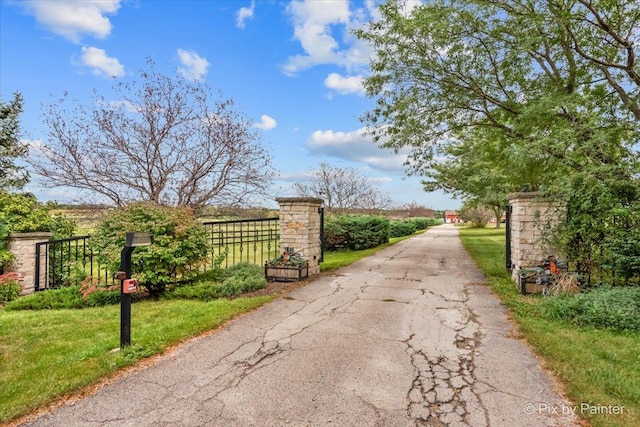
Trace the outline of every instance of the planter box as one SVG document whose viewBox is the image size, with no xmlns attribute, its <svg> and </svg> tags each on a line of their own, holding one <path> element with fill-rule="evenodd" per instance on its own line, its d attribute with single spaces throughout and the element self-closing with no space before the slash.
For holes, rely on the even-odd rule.
<svg viewBox="0 0 640 427">
<path fill-rule="evenodd" d="M 300 266 L 271 266 L 265 265 L 265 276 L 268 281 L 298 281 L 304 279 L 308 277 L 308 264 Z"/>
</svg>

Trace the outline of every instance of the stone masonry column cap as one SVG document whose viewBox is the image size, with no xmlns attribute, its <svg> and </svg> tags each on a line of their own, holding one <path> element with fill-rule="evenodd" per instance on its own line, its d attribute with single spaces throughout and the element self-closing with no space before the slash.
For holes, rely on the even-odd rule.
<svg viewBox="0 0 640 427">
<path fill-rule="evenodd" d="M 321 204 L 325 201 L 324 200 L 320 198 L 306 197 L 281 197 L 274 200 L 279 203 L 312 203 Z"/>
</svg>

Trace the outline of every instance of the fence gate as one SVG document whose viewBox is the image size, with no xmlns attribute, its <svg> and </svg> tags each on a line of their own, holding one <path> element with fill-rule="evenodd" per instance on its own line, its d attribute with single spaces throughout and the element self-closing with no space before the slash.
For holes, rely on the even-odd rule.
<svg viewBox="0 0 640 427">
<path fill-rule="evenodd" d="M 505 222 L 506 232 L 506 248 L 505 252 L 506 262 L 506 266 L 507 270 L 511 270 L 513 265 L 512 266 L 511 249 L 511 219 L 512 209 L 513 209 L 511 205 L 507 205 L 505 210 L 506 214 Z"/>
<path fill-rule="evenodd" d="M 324 206 L 323 208 L 322 206 L 318 208 L 318 212 L 320 217 L 319 237 L 320 243 L 320 252 L 319 263 L 323 262 L 324 260 Z"/>
</svg>

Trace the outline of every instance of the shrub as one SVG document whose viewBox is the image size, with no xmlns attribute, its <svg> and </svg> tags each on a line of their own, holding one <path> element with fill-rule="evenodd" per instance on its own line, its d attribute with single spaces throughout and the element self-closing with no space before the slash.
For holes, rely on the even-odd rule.
<svg viewBox="0 0 640 427">
<path fill-rule="evenodd" d="M 423 230 L 428 228 L 434 226 L 441 224 L 442 222 L 441 220 L 436 218 L 417 217 L 415 218 L 410 218 L 409 220 L 414 222 L 417 230 Z"/>
<path fill-rule="evenodd" d="M 5 310 L 9 311 L 18 310 L 62 309 L 77 308 L 85 307 L 85 303 L 80 292 L 79 286 L 70 286 L 58 289 L 42 291 L 16 299 L 5 306 Z"/>
<path fill-rule="evenodd" d="M 264 288 L 267 284 L 263 268 L 259 266 L 246 263 L 242 263 L 233 266 L 225 270 L 225 278 L 218 287 L 219 295 L 227 297 Z"/>
<path fill-rule="evenodd" d="M 324 250 L 337 250 L 347 246 L 348 242 L 348 234 L 346 230 L 339 222 L 339 217 L 335 216 L 325 216 L 323 240 Z"/>
<path fill-rule="evenodd" d="M 198 269 L 205 260 L 209 252 L 209 248 L 206 229 L 196 220 L 191 209 L 184 207 L 167 207 L 149 203 L 136 203 L 123 208 L 113 210 L 97 228 L 95 237 L 92 238 L 92 245 L 100 263 L 107 266 L 111 271 L 117 271 L 120 266 L 120 255 L 124 245 L 126 232 L 151 232 L 153 236 L 153 245 L 136 248 L 132 255 L 132 275 L 139 279 L 141 285 L 147 288 L 151 296 L 156 296 L 163 292 L 167 284 L 182 280 L 192 280 L 197 274 Z"/>
<path fill-rule="evenodd" d="M 201 281 L 189 284 L 174 287 L 165 291 L 161 298 L 170 299 L 194 299 L 208 301 L 223 297 L 229 297 L 260 289 L 266 286 L 266 281 L 263 268 L 259 266 L 245 263 L 241 263 L 233 266 L 223 271 L 221 283 L 217 284 L 209 281 Z"/>
<path fill-rule="evenodd" d="M 0 276 L 0 304 L 9 302 L 14 300 L 20 295 L 22 288 L 19 282 L 22 278 L 21 274 L 15 272 L 11 272 L 1 275 Z"/>
<path fill-rule="evenodd" d="M 340 242 L 340 244 L 354 250 L 359 250 L 371 248 L 388 242 L 389 236 L 389 219 L 376 216 L 341 215 L 336 217 L 332 217 L 328 222 L 329 228 L 325 222 L 325 240 L 327 228 L 334 233 L 332 237 L 334 242 Z M 337 248 L 326 245 L 327 250 L 335 249 Z"/>
<path fill-rule="evenodd" d="M 391 221 L 389 231 L 389 237 L 398 237 L 407 236 L 411 235 L 415 233 L 417 229 L 415 222 L 411 220 L 400 220 L 398 221 Z"/>
<path fill-rule="evenodd" d="M 59 215 L 51 215 L 52 204 L 41 204 L 31 193 L 9 193 L 0 189 L 0 267 L 13 259 L 6 246 L 6 239 L 10 233 L 39 232 L 54 232 L 54 238 L 62 238 L 72 236 L 75 230 L 75 224 L 72 220 L 66 219 Z"/>
<path fill-rule="evenodd" d="M 189 283 L 168 288 L 161 296 L 162 299 L 185 299 L 192 300 L 211 301 L 219 298 L 219 294 L 215 283 L 202 281 L 200 282 Z"/>
<path fill-rule="evenodd" d="M 544 314 L 550 318 L 565 320 L 579 326 L 592 326 L 600 328 L 609 328 L 621 331 L 629 331 L 640 332 L 640 288 L 636 287 L 600 287 L 581 294 L 554 297 L 542 300 L 541 305 Z"/>
</svg>

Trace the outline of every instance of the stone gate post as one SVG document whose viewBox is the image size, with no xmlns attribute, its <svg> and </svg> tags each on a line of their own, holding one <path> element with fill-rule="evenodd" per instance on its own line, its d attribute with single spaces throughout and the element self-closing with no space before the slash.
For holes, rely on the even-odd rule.
<svg viewBox="0 0 640 427">
<path fill-rule="evenodd" d="M 539 192 L 521 192 L 508 195 L 509 204 L 512 210 L 510 215 L 511 229 L 511 254 L 512 276 L 513 280 L 518 280 L 518 272 L 520 268 L 528 268 L 536 266 L 540 261 L 550 255 L 559 255 L 556 250 L 547 243 L 543 237 L 544 227 L 556 227 L 562 214 L 557 204 L 549 201 L 541 200 Z"/>
<path fill-rule="evenodd" d="M 36 256 L 35 248 L 36 243 L 47 242 L 54 233 L 46 232 L 34 232 L 32 233 L 18 233 L 10 234 L 8 240 L 8 248 L 15 258 L 9 265 L 5 272 L 9 272 L 14 271 L 20 273 L 24 276 L 24 281 L 22 281 L 22 290 L 21 295 L 27 295 L 35 292 Z M 40 283 L 45 285 L 47 278 L 46 276 L 48 260 L 46 256 L 42 256 L 39 261 Z"/>
<path fill-rule="evenodd" d="M 306 197 L 288 197 L 286 198 L 275 198 L 279 205 L 280 237 L 280 254 L 284 251 L 286 247 L 292 247 L 301 254 L 304 259 L 308 261 L 309 267 L 309 276 L 314 275 L 319 273 L 319 261 L 321 253 L 320 228 L 320 218 L 319 209 L 323 203 L 323 199 Z"/>
</svg>

